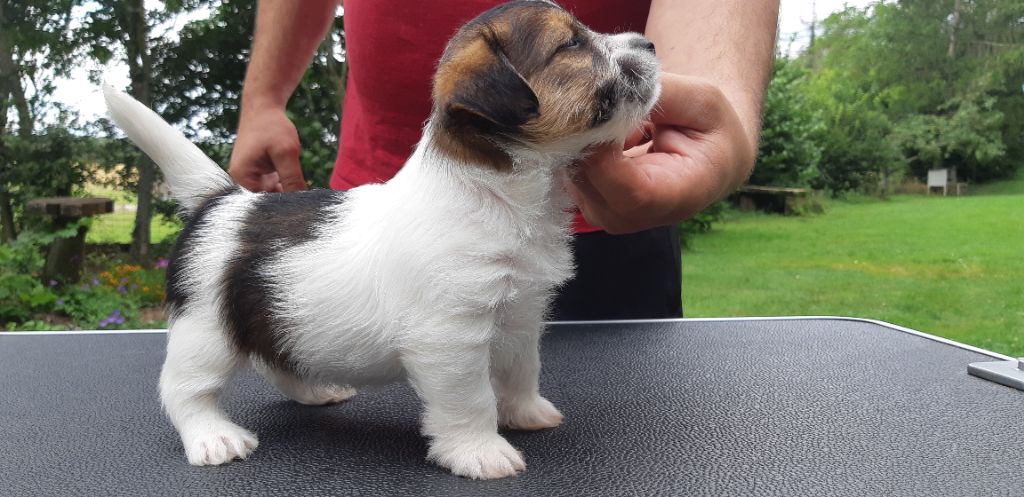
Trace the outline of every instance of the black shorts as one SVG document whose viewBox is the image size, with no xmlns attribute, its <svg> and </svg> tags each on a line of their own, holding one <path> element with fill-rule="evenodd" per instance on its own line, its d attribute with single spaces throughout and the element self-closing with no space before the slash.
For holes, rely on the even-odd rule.
<svg viewBox="0 0 1024 497">
<path fill-rule="evenodd" d="M 553 320 L 592 320 L 674 318 L 682 317 L 681 286 L 681 262 L 680 243 L 677 228 L 673 226 L 653 229 L 629 235 L 612 235 L 602 232 L 576 234 L 573 246 L 577 269 L 575 277 L 563 286 L 556 297 L 550 317 Z"/>
</svg>

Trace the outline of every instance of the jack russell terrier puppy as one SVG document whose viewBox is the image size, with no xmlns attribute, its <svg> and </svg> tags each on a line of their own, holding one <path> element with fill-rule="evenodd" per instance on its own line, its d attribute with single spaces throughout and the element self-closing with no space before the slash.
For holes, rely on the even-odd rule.
<svg viewBox="0 0 1024 497">
<path fill-rule="evenodd" d="M 249 363 L 287 396 L 303 404 L 322 405 L 343 401 L 356 393 L 352 388 L 408 379 L 423 402 L 422 431 L 430 440 L 427 458 L 461 476 L 483 479 L 507 477 L 525 469 L 524 457 L 497 432 L 499 428 L 535 430 L 559 426 L 564 416 L 538 392 L 539 340 L 552 292 L 574 273 L 570 245 L 571 199 L 563 187 L 568 168 L 593 145 L 622 140 L 652 109 L 660 93 L 653 43 L 636 33 L 595 34 L 554 3 L 518 0 L 489 10 L 462 27 L 445 48 L 433 82 L 433 111 L 414 152 L 393 180 L 342 191 L 317 190 L 293 193 L 252 193 L 235 184 L 226 173 L 153 112 L 126 95 L 106 86 L 104 94 L 114 120 L 159 166 L 189 222 L 181 234 L 167 275 L 168 345 L 159 385 L 163 406 L 181 438 L 188 461 L 194 465 L 216 465 L 247 456 L 257 447 L 257 436 L 229 420 L 217 400 L 237 369 Z"/>
</svg>

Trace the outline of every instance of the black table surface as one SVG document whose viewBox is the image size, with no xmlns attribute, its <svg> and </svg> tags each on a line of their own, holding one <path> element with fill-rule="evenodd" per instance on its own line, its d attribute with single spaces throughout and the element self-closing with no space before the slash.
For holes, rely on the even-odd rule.
<svg viewBox="0 0 1024 497">
<path fill-rule="evenodd" d="M 224 403 L 231 417 L 260 436 L 260 446 L 248 460 L 217 467 L 190 467 L 185 460 L 180 441 L 160 409 L 155 387 L 166 337 L 161 333 L 113 334 L 0 334 L 0 496 L 299 495 L 716 495 L 727 496 L 798 495 L 932 495 L 951 496 L 1024 495 L 1024 393 L 967 375 L 967 363 L 997 359 L 993 356 L 866 321 L 822 318 L 554 324 L 543 340 L 542 393 L 567 415 L 563 426 L 540 432 L 508 432 L 508 439 L 526 454 L 527 472 L 504 480 L 475 481 L 458 478 L 425 461 L 426 445 L 417 428 L 420 405 L 411 389 L 403 384 L 362 392 L 344 404 L 318 408 L 293 404 L 252 373 L 240 375 Z"/>
</svg>

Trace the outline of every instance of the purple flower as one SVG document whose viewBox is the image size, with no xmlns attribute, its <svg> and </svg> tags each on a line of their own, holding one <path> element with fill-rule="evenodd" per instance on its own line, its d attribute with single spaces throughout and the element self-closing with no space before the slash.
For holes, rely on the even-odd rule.
<svg viewBox="0 0 1024 497">
<path fill-rule="evenodd" d="M 118 286 L 118 291 L 123 295 L 127 293 L 127 291 L 123 284 Z"/>
<path fill-rule="evenodd" d="M 64 305 L 65 301 L 62 299 L 57 299 L 55 303 L 57 306 L 61 306 Z"/>
<path fill-rule="evenodd" d="M 99 328 L 104 328 L 111 324 L 123 324 L 126 320 L 119 309 L 115 309 L 105 318 L 99 323 Z"/>
<path fill-rule="evenodd" d="M 91 282 L 93 286 L 98 286 L 100 283 L 98 279 L 99 278 L 94 277 Z"/>
<path fill-rule="evenodd" d="M 158 258 L 156 262 L 154 267 L 159 269 L 168 267 L 170 261 L 168 259 L 164 258 Z"/>
<path fill-rule="evenodd" d="M 48 282 L 49 287 L 53 287 L 57 285 L 57 281 L 52 279 L 51 278 Z"/>
</svg>

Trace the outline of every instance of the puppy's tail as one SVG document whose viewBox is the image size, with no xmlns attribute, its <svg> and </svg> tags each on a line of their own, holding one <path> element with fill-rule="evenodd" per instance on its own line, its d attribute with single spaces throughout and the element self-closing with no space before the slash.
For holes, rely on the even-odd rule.
<svg viewBox="0 0 1024 497">
<path fill-rule="evenodd" d="M 103 86 L 105 100 L 114 122 L 127 134 L 128 138 L 152 159 L 160 168 L 167 182 L 173 198 L 179 203 L 186 214 L 190 214 L 200 206 L 208 195 L 233 187 L 237 184 L 213 161 L 183 135 L 148 108 L 130 96 L 108 85 Z"/>
</svg>

